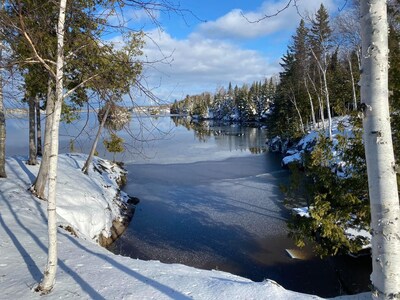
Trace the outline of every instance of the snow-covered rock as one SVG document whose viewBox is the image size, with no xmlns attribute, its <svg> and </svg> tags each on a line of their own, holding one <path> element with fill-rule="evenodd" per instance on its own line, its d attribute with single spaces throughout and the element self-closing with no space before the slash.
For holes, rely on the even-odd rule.
<svg viewBox="0 0 400 300">
<path fill-rule="evenodd" d="M 327 129 L 315 129 L 305 134 L 297 144 L 286 151 L 285 152 L 285 156 L 282 160 L 282 166 L 287 166 L 292 163 L 302 164 L 303 154 L 311 152 L 316 144 L 318 139 L 321 135 L 328 137 L 328 133 Z M 340 158 L 340 154 L 334 149 L 338 142 L 337 136 L 340 135 L 347 137 L 353 137 L 352 127 L 348 115 L 343 117 L 337 117 L 332 119 L 332 129 L 333 147 L 332 151 L 334 158 L 332 164 L 336 168 L 344 168 L 343 162 Z M 339 130 L 339 124 L 343 125 L 342 126 L 342 130 Z M 270 147 L 272 151 L 275 149 Z M 273 138 L 272 141 L 276 141 Z"/>
<path fill-rule="evenodd" d="M 95 156 L 93 159 L 92 166 L 89 171 L 89 175 L 84 175 L 81 170 L 88 155 L 75 153 L 60 154 L 58 162 L 59 170 L 57 180 L 57 209 L 59 226 L 67 228 L 79 237 L 91 240 L 104 246 L 111 244 L 118 236 L 122 234 L 131 219 L 134 208 L 128 201 L 131 198 L 125 193 L 120 191 L 120 187 L 126 175 L 126 171 L 114 163 Z M 39 165 L 33 166 L 25 165 L 23 157 L 13 157 L 8 160 L 8 164 L 16 164 L 22 166 L 31 174 L 30 178 L 34 178 L 39 170 Z M 31 182 L 27 182 L 27 187 Z"/>
</svg>

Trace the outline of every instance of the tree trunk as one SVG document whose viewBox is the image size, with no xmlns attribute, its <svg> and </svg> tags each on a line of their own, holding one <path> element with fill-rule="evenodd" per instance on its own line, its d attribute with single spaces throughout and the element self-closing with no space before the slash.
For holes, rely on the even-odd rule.
<svg viewBox="0 0 400 300">
<path fill-rule="evenodd" d="M 316 127 L 316 122 L 314 106 L 311 94 L 309 90 L 309 88 L 307 83 L 307 79 L 305 76 L 304 81 L 305 87 L 308 95 L 310 104 L 312 120 L 312 129 L 315 129 Z"/>
<path fill-rule="evenodd" d="M 318 58 L 315 53 L 312 49 L 310 49 L 312 54 L 316 61 L 319 69 L 322 74 L 323 84 L 323 94 L 325 94 L 325 100 L 327 108 L 328 120 L 328 135 L 330 140 L 332 141 L 332 120 L 330 106 L 330 101 L 328 85 L 327 80 L 327 71 L 326 67 L 327 65 L 326 58 L 324 58 L 324 67 L 321 62 Z"/>
<path fill-rule="evenodd" d="M 331 142 L 333 138 L 332 135 L 332 120 L 330 104 L 330 97 L 328 87 L 327 78 L 326 69 L 321 73 L 323 74 L 324 88 L 325 98 L 327 110 L 328 118 L 328 135 Z"/>
<path fill-rule="evenodd" d="M 57 30 L 57 50 L 56 73 L 56 100 L 54 110 L 53 121 L 51 131 L 49 175 L 48 194 L 48 234 L 49 238 L 48 247 L 48 259 L 43 279 L 36 290 L 46 293 L 51 291 L 54 286 L 57 267 L 57 225 L 56 202 L 56 188 L 57 174 L 58 152 L 59 139 L 58 141 L 60 119 L 63 99 L 63 77 L 64 55 L 64 38 L 65 26 L 66 4 L 67 0 L 60 0 L 60 6 Z"/>
<path fill-rule="evenodd" d="M 323 103 L 320 94 L 319 95 L 318 90 L 313 80 L 312 80 L 310 75 L 308 73 L 308 77 L 313 87 L 315 93 L 316 93 L 318 101 L 319 106 L 320 116 L 322 124 L 322 128 L 325 129 L 325 125 L 324 108 Z"/>
<path fill-rule="evenodd" d="M 294 106 L 299 118 L 300 125 L 301 131 L 304 136 L 305 133 L 304 124 L 301 113 L 300 112 L 298 108 L 296 98 L 291 88 L 291 97 L 289 94 L 289 98 L 292 103 Z"/>
<path fill-rule="evenodd" d="M 34 98 L 30 96 L 28 97 L 29 117 L 29 158 L 27 162 L 28 165 L 36 165 L 37 163 L 37 159 L 36 138 L 36 126 L 35 121 L 36 117 L 35 108 L 35 98 Z"/>
<path fill-rule="evenodd" d="M 5 178 L 7 177 L 5 169 L 5 151 L 6 135 L 5 112 L 4 106 L 3 91 L 3 59 L 2 55 L 3 47 L 3 43 L 1 39 L 0 40 L 0 178 Z M 0 11 L 4 10 L 3 9 L 3 2 L 4 1 L 0 0 Z"/>
<path fill-rule="evenodd" d="M 55 99 L 54 95 L 52 78 L 49 75 L 46 108 L 46 119 L 45 126 L 44 145 L 44 149 L 42 159 L 40 165 L 39 171 L 35 181 L 31 188 L 32 193 L 36 195 L 39 199 L 46 199 L 45 190 L 46 185 L 48 180 L 49 160 L 50 153 L 51 131 L 53 121 L 54 109 L 54 103 Z"/>
<path fill-rule="evenodd" d="M 373 288 L 373 297 L 377 299 L 400 299 L 400 224 L 399 220 L 400 214 L 398 192 L 395 169 L 389 112 L 388 95 L 388 29 L 386 0 L 370 0 L 361 2 L 362 56 L 361 98 L 363 102 L 364 116 L 363 122 L 364 132 L 363 138 L 365 147 L 371 208 L 372 256 L 373 270 L 371 276 Z"/>
<path fill-rule="evenodd" d="M 36 136 L 37 140 L 36 144 L 37 148 L 37 154 L 38 156 L 42 156 L 42 141 L 41 122 L 40 104 L 40 100 L 39 97 L 36 97 L 35 99 L 36 117 Z"/>
<path fill-rule="evenodd" d="M 352 86 L 353 105 L 353 110 L 356 111 L 357 111 L 358 107 L 357 102 L 356 91 L 356 87 L 355 83 L 353 70 L 352 66 L 351 57 L 349 54 L 347 58 L 348 60 L 349 68 L 351 80 Z"/>
<path fill-rule="evenodd" d="M 106 112 L 105 112 L 101 122 L 98 129 L 94 142 L 93 142 L 91 150 L 87 159 L 84 166 L 83 165 L 82 172 L 87 175 L 88 175 L 90 165 L 93 159 L 93 158 L 97 145 L 101 132 L 101 131 L 104 126 L 110 110 L 111 104 L 110 106 L 107 102 L 107 107 Z"/>
</svg>

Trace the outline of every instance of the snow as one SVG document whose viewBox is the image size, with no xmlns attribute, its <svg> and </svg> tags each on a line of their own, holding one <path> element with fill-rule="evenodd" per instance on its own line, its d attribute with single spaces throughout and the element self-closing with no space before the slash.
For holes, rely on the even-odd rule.
<svg viewBox="0 0 400 300">
<path fill-rule="evenodd" d="M 309 210 L 309 208 L 307 207 L 300 207 L 298 208 L 294 208 L 292 209 L 296 215 L 300 216 L 301 217 L 306 217 L 306 218 L 310 217 Z"/>
<path fill-rule="evenodd" d="M 371 237 L 372 237 L 370 232 L 362 228 L 352 225 L 354 226 L 350 226 L 345 229 L 345 233 L 348 237 L 349 239 L 353 239 L 360 238 L 364 239 L 367 241 L 371 241 Z M 312 209 L 312 207 L 309 208 L 307 207 L 296 207 L 291 209 L 296 216 L 308 218 L 310 217 L 310 208 Z M 363 244 L 362 249 L 366 249 L 371 248 L 371 244 L 370 242 Z"/>
<path fill-rule="evenodd" d="M 321 299 L 315 296 L 288 291 L 273 281 L 253 282 L 251 280 L 216 270 L 208 271 L 177 264 L 164 264 L 157 261 L 142 261 L 114 255 L 94 242 L 101 232 L 107 232 L 107 227 L 118 214 L 120 202 L 114 200 L 118 190 L 115 179 L 122 170 L 106 161 L 96 159 L 94 163 L 103 165 L 108 172 L 98 173 L 90 170 L 89 177 L 80 172 L 85 156 L 78 154 L 64 154 L 59 157 L 57 194 L 59 221 L 59 225 L 70 225 L 77 231 L 79 238 L 59 227 L 58 240 L 59 260 L 56 285 L 51 293 L 45 296 L 34 293 L 33 289 L 42 276 L 47 257 L 47 234 L 46 203 L 34 197 L 27 191 L 38 170 L 38 166 L 27 166 L 22 157 L 11 157 L 6 160 L 7 179 L 0 179 L 0 286 L 1 290 L 0 299 L 279 299 Z M 369 294 L 361 294 L 355 296 L 343 297 L 340 299 L 369 299 Z"/>
<path fill-rule="evenodd" d="M 311 152 L 318 139 L 321 134 L 328 137 L 328 133 L 327 124 L 325 126 L 326 130 L 320 129 L 312 130 L 303 136 L 303 138 L 293 147 L 285 152 L 285 156 L 281 161 L 282 166 L 287 166 L 293 163 L 302 163 L 303 158 L 303 154 Z M 341 159 L 341 153 L 335 150 L 338 143 L 338 135 L 344 136 L 349 138 L 354 136 L 353 132 L 353 128 L 351 124 L 349 116 L 342 116 L 340 117 L 336 117 L 332 119 L 332 140 L 333 144 L 332 153 L 334 158 L 331 163 L 337 173 L 338 176 L 344 176 L 344 174 L 341 170 L 345 169 L 345 163 Z M 272 145 L 278 141 L 272 139 L 271 142 Z M 342 130 L 339 130 L 339 125 L 342 125 Z M 318 126 L 322 127 L 322 123 Z"/>
</svg>

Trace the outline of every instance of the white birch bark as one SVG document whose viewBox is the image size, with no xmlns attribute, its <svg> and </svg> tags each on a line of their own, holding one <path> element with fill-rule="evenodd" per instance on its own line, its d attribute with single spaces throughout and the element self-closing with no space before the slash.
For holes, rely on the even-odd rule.
<svg viewBox="0 0 400 300">
<path fill-rule="evenodd" d="M 323 103 L 320 94 L 318 92 L 317 88 L 314 82 L 311 78 L 310 74 L 308 74 L 308 77 L 313 87 L 315 93 L 316 93 L 318 101 L 319 108 L 321 121 L 322 123 L 322 128 L 325 129 L 325 125 L 324 108 Z"/>
<path fill-rule="evenodd" d="M 386 0 L 361 0 L 362 58 L 361 95 L 364 111 L 363 125 L 364 129 L 364 141 L 367 165 L 371 211 L 372 253 L 373 270 L 371 276 L 373 288 L 373 299 L 400 299 L 400 224 L 399 219 L 400 215 L 399 202 L 392 142 L 388 100 L 388 29 Z"/>
<path fill-rule="evenodd" d="M 5 112 L 4 106 L 3 91 L 3 63 L 2 59 L 3 49 L 3 43 L 0 36 L 0 178 L 5 178 L 7 177 L 5 167 L 5 151 L 6 135 Z M 4 1 L 0 0 L 0 11 L 4 10 L 3 9 L 3 2 Z M 2 30 L 1 27 L 0 30 Z"/>
<path fill-rule="evenodd" d="M 353 107 L 353 110 L 356 111 L 357 111 L 358 107 L 357 102 L 356 91 L 356 87 L 355 83 L 354 76 L 351 59 L 351 56 L 348 52 L 347 58 L 349 66 L 350 75 L 351 79 L 352 87 Z"/>
<path fill-rule="evenodd" d="M 311 112 L 312 118 L 312 129 L 315 129 L 316 127 L 316 122 L 314 106 L 312 97 L 310 92 L 309 89 L 307 82 L 307 78 L 304 78 L 304 83 L 309 99 Z"/>
<path fill-rule="evenodd" d="M 304 124 L 301 113 L 300 112 L 298 108 L 296 98 L 292 89 L 290 89 L 291 91 L 291 95 L 289 95 L 289 98 L 292 103 L 294 106 L 298 115 L 300 124 L 300 127 L 302 134 L 305 134 Z"/>
<path fill-rule="evenodd" d="M 51 129 L 51 136 L 49 166 L 48 200 L 48 232 L 49 238 L 48 255 L 48 259 L 42 282 L 38 285 L 38 290 L 44 293 L 50 292 L 54 287 L 57 268 L 57 225 L 56 202 L 56 188 L 57 174 L 58 148 L 59 140 L 58 142 L 59 127 L 63 97 L 63 77 L 64 55 L 64 40 L 65 24 L 66 6 L 67 0 L 60 0 L 59 15 L 57 29 L 57 50 L 56 73 L 56 98 L 53 119 L 53 123 Z"/>
<path fill-rule="evenodd" d="M 47 98 L 46 111 L 46 117 L 44 137 L 44 146 L 42 158 L 40 165 L 39 171 L 35 181 L 31 188 L 31 190 L 38 198 L 42 199 L 46 199 L 45 190 L 46 185 L 48 180 L 49 160 L 50 152 L 51 134 L 51 130 L 53 121 L 54 109 L 54 103 L 55 99 L 52 84 L 52 79 L 53 78 L 49 77 L 48 84 Z"/>
<path fill-rule="evenodd" d="M 327 80 L 327 66 L 326 57 L 325 55 L 324 62 L 324 67 L 321 62 L 317 57 L 315 53 L 312 49 L 310 49 L 312 54 L 315 59 L 320 70 L 322 74 L 323 84 L 323 92 L 325 95 L 325 100 L 327 109 L 328 119 L 328 135 L 330 140 L 332 141 L 332 120 L 330 106 L 330 98 Z"/>
</svg>

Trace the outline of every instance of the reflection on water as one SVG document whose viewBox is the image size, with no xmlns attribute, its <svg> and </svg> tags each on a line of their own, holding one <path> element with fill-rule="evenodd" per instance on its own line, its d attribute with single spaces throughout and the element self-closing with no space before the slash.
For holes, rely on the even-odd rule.
<svg viewBox="0 0 400 300">
<path fill-rule="evenodd" d="M 119 131 L 118 135 L 124 139 L 125 152 L 115 156 L 117 160 L 127 162 L 148 162 L 161 163 L 199 161 L 207 159 L 224 159 L 238 155 L 237 150 L 243 155 L 250 153 L 257 154 L 266 151 L 265 144 L 265 131 L 258 128 L 244 127 L 236 125 L 228 125 L 216 124 L 211 121 L 193 122 L 186 118 L 163 116 L 133 115 L 132 120 L 126 130 Z M 72 147 L 76 152 L 88 153 L 93 142 L 98 126 L 98 122 L 95 113 L 81 113 L 79 119 L 69 124 L 60 123 L 59 148 L 60 153 L 70 152 Z M 28 155 L 28 117 L 26 113 L 18 115 L 9 115 L 6 120 L 7 132 L 6 155 Z M 102 136 L 96 148 L 100 156 L 110 159 L 114 156 L 105 150 L 102 140 L 108 137 L 107 131 L 103 130 Z"/>
<path fill-rule="evenodd" d="M 195 120 L 189 117 L 171 116 L 172 121 L 174 122 L 175 126 L 182 126 L 194 132 L 194 136 L 201 142 L 207 142 L 211 139 L 215 139 L 216 144 L 222 146 L 225 144 L 229 145 L 231 150 L 248 150 L 253 154 L 259 154 L 266 151 L 266 147 L 265 142 L 266 136 L 264 131 L 258 127 L 244 126 L 237 124 L 225 124 L 221 121 L 207 120 Z"/>
</svg>

